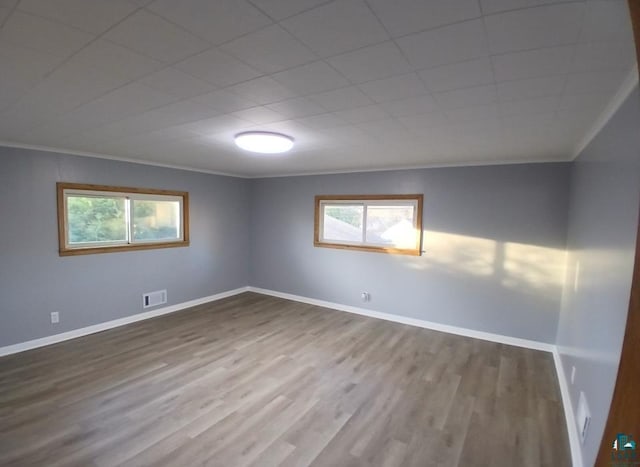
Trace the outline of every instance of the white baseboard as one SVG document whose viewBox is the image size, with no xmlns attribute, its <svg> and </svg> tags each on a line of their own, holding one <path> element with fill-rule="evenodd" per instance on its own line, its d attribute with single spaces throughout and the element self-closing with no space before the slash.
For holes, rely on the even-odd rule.
<svg viewBox="0 0 640 467">
<path fill-rule="evenodd" d="M 583 467 L 583 463 L 580 439 L 569 391 L 566 375 L 559 352 L 557 347 L 552 351 L 560 388 L 567 428 L 573 465 L 573 467 Z"/>
<path fill-rule="evenodd" d="M 0 347 L 0 357 L 33 349 L 88 335 L 132 323 L 167 314 L 202 304 L 215 301 L 248 291 L 249 287 L 239 288 L 165 307 L 154 310 L 136 314 L 122 318 L 93 325 L 58 334 L 3 347 Z"/>
<path fill-rule="evenodd" d="M 548 343 L 524 339 L 480 331 L 413 318 L 346 305 L 281 292 L 272 290 L 249 286 L 248 290 L 252 292 L 263 294 L 332 309 L 414 326 L 432 330 L 499 343 L 549 352 L 555 351 L 555 345 Z"/>
<path fill-rule="evenodd" d="M 346 305 L 255 287 L 249 286 L 248 291 L 333 309 L 361 315 L 438 331 L 520 347 L 550 352 L 552 353 L 559 382 L 562 400 L 570 444 L 573 467 L 583 467 L 583 464 L 578 431 L 568 390 L 567 381 L 557 347 L 553 344 L 479 331 L 407 317 Z"/>
<path fill-rule="evenodd" d="M 494 342 L 537 350 L 551 352 L 553 356 L 560 387 L 574 467 L 583 467 L 579 438 L 565 374 L 557 347 L 552 344 L 479 331 L 413 318 L 315 299 L 251 286 L 247 286 L 223 292 L 209 296 L 114 320 L 46 337 L 4 347 L 0 347 L 0 357 L 68 340 L 174 312 L 202 304 L 218 300 L 246 292 L 253 292 L 337 310 L 413 326 Z"/>
</svg>

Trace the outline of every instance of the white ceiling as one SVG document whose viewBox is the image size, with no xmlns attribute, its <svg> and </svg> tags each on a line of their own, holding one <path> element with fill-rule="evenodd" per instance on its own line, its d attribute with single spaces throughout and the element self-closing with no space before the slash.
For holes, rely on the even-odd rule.
<svg viewBox="0 0 640 467">
<path fill-rule="evenodd" d="M 636 63 L 626 0 L 567 1 L 537 0 L 0 0 L 0 141 L 14 145 L 29 145 L 246 176 L 508 162 L 570 160 Z M 284 155 L 257 156 L 234 147 L 233 134 L 252 129 L 281 131 L 297 139 L 294 150 Z"/>
</svg>

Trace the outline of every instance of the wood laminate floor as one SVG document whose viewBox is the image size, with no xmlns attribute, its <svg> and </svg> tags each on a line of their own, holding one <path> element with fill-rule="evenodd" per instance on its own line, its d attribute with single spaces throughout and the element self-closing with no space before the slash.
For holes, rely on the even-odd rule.
<svg viewBox="0 0 640 467">
<path fill-rule="evenodd" d="M 207 305 L 0 359 L 0 466 L 116 466 L 296 466 L 570 466 L 568 438 L 551 354 L 431 331 L 251 293 L 247 293 Z"/>
</svg>

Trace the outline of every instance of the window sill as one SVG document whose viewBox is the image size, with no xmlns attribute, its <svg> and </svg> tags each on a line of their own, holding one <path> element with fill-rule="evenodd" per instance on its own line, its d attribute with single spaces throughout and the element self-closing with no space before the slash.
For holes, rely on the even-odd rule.
<svg viewBox="0 0 640 467">
<path fill-rule="evenodd" d="M 388 254 L 392 254 L 414 256 L 421 256 L 421 249 L 405 249 L 381 247 L 354 245 L 336 244 L 316 241 L 313 246 L 318 247 L 349 250 L 372 252 Z"/>
<path fill-rule="evenodd" d="M 117 246 L 103 247 L 76 248 L 72 249 L 63 249 L 59 250 L 59 256 L 73 256 L 94 254 L 111 253 L 128 251 L 160 249 L 182 247 L 188 247 L 191 243 L 188 241 L 184 241 L 180 242 L 170 242 L 146 244 L 133 244 Z"/>
</svg>

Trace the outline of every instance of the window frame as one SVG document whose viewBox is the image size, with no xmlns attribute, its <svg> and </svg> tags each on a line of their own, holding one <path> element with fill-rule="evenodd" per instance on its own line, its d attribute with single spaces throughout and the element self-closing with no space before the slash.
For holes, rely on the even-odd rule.
<svg viewBox="0 0 640 467">
<path fill-rule="evenodd" d="M 320 247 L 342 249 L 402 255 L 420 256 L 422 252 L 422 226 L 423 194 L 398 194 L 394 195 L 315 195 L 314 224 L 314 247 Z M 414 227 L 416 231 L 415 248 L 397 248 L 366 242 L 366 226 L 367 206 L 387 203 L 400 205 L 402 201 L 410 201 L 415 204 L 415 212 Z M 330 241 L 325 241 L 322 237 L 322 218 L 324 204 L 351 204 L 364 206 L 363 219 L 363 242 L 357 243 Z"/>
<path fill-rule="evenodd" d="M 139 188 L 60 182 L 56 183 L 57 196 L 57 208 L 59 256 L 68 256 L 155 249 L 185 247 L 190 245 L 189 230 L 189 192 L 171 190 Z M 80 246 L 69 246 L 68 239 L 67 194 L 79 194 L 89 196 L 97 196 L 111 194 L 116 197 L 134 200 L 179 201 L 181 205 L 181 238 L 174 241 L 133 240 L 133 235 L 130 231 L 134 213 L 128 211 L 125 215 L 127 230 L 127 240 L 122 242 L 107 242 L 99 247 L 94 244 L 80 244 Z"/>
</svg>

